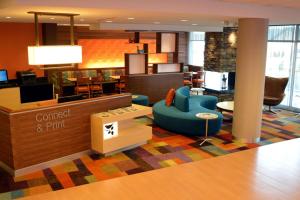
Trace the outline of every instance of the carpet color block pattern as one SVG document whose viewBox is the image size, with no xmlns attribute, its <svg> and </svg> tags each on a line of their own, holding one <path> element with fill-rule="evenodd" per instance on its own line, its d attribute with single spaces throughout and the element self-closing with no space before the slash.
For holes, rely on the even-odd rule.
<svg viewBox="0 0 300 200">
<path fill-rule="evenodd" d="M 239 142 L 234 139 L 231 133 L 231 123 L 225 122 L 219 134 L 212 138 L 212 140 L 199 147 L 201 140 L 196 137 L 187 137 L 182 135 L 169 132 L 153 125 L 151 119 L 147 117 L 136 119 L 139 123 L 146 124 L 153 127 L 153 139 L 146 144 L 137 148 L 106 157 L 96 154 L 87 155 L 75 160 L 20 177 L 14 178 L 9 175 L 0 169 L 0 199 L 14 199 L 22 197 L 81 185 L 90 183 L 133 174 L 182 164 L 236 152 L 264 145 L 300 137 L 300 118 L 294 117 L 294 113 L 282 111 L 276 115 L 264 113 L 263 118 L 263 123 L 261 139 L 260 143 L 254 143 L 248 144 Z"/>
</svg>

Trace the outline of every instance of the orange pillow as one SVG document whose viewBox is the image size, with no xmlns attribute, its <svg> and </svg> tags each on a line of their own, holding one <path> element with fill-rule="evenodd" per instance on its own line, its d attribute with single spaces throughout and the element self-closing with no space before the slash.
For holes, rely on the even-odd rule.
<svg viewBox="0 0 300 200">
<path fill-rule="evenodd" d="M 173 101 L 175 94 L 175 89 L 173 88 L 171 88 L 168 92 L 166 96 L 165 103 L 166 101 L 166 106 L 172 106 L 170 105 L 174 102 Z"/>
</svg>

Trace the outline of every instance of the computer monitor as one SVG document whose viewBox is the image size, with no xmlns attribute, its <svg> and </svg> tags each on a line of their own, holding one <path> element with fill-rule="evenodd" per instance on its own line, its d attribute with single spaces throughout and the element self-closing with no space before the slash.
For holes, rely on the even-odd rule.
<svg viewBox="0 0 300 200">
<path fill-rule="evenodd" d="M 205 71 L 205 76 L 204 85 L 205 87 L 219 90 L 220 89 L 227 89 L 228 72 L 221 72 L 209 71 Z M 222 81 L 223 77 L 227 78 L 226 79 L 225 85 L 226 83 L 226 88 L 223 88 Z"/>
<path fill-rule="evenodd" d="M 7 70 L 3 69 L 0 69 L 0 84 L 3 83 L 7 83 L 8 81 L 8 79 Z"/>
</svg>

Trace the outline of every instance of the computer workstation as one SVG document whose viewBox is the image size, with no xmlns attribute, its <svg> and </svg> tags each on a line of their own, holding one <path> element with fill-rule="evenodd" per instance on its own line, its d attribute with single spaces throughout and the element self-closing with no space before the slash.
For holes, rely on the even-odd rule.
<svg viewBox="0 0 300 200">
<path fill-rule="evenodd" d="M 205 89 L 204 94 L 213 95 L 218 97 L 220 101 L 227 100 L 231 100 L 233 99 L 235 80 L 235 72 L 219 72 L 209 71 L 205 71 L 204 82 L 204 86 L 203 88 Z"/>
<path fill-rule="evenodd" d="M 15 87 L 16 85 L 16 83 L 10 82 L 9 82 L 7 70 L 5 69 L 0 69 L 0 89 L 2 88 Z"/>
</svg>

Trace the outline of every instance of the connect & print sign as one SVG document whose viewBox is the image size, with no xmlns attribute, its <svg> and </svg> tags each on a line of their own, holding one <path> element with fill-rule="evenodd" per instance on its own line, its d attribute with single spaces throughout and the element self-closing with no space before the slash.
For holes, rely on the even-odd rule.
<svg viewBox="0 0 300 200">
<path fill-rule="evenodd" d="M 36 123 L 37 121 L 36 132 L 38 133 L 42 133 L 56 130 L 65 128 L 65 119 L 69 118 L 71 115 L 70 109 L 65 109 L 67 110 L 57 112 L 53 112 L 37 113 L 35 117 Z"/>
</svg>

